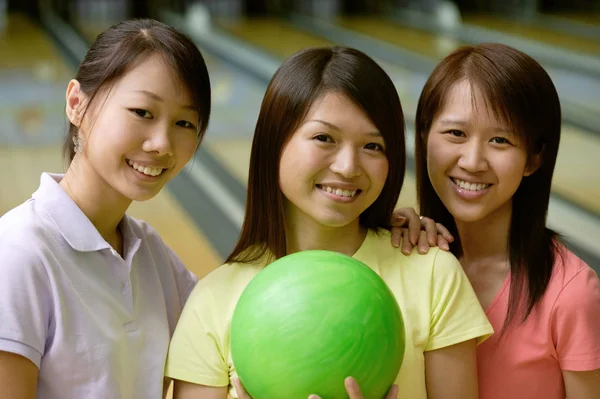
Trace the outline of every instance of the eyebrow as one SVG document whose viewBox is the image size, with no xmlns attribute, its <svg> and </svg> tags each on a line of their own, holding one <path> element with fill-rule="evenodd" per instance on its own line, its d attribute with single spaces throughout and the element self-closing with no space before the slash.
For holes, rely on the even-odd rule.
<svg viewBox="0 0 600 399">
<path fill-rule="evenodd" d="M 317 122 L 329 127 L 330 128 L 338 131 L 342 130 L 339 127 L 333 124 L 332 123 L 317 119 L 313 119 L 306 122 Z M 370 136 L 376 137 L 380 137 L 382 136 L 380 132 L 378 131 L 373 131 L 366 133 Z"/>
<path fill-rule="evenodd" d="M 145 90 L 136 90 L 135 92 L 143 94 L 157 101 L 164 102 L 164 99 L 155 93 Z M 189 109 L 197 112 L 197 108 L 192 105 L 183 105 L 182 108 Z"/>
<path fill-rule="evenodd" d="M 465 126 L 469 124 L 465 121 L 460 119 L 443 119 L 438 123 L 441 125 L 450 125 Z M 500 132 L 510 134 L 512 134 L 512 131 L 510 129 L 502 127 L 494 127 L 489 129 L 490 131 L 495 132 Z"/>
</svg>

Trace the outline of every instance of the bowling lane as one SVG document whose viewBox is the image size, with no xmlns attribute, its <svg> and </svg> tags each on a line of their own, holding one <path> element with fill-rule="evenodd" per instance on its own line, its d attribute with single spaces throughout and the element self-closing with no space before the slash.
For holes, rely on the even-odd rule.
<svg viewBox="0 0 600 399">
<path fill-rule="evenodd" d="M 382 18 L 372 17 L 341 17 L 336 20 L 337 24 L 342 27 L 348 29 L 379 39 L 420 54 L 430 57 L 435 61 L 440 60 L 464 43 L 442 35 L 437 35 L 426 32 L 404 27 L 398 24 Z"/>
<path fill-rule="evenodd" d="M 565 198 L 593 213 L 600 215 L 600 182 L 596 177 L 597 171 L 589 166 L 594 158 L 600 151 L 600 137 L 586 132 L 568 125 L 564 125 L 553 190 Z M 314 45 L 331 45 L 330 41 L 296 30 L 280 20 L 266 19 L 256 20 L 252 19 L 221 26 L 238 37 L 282 59 L 292 54 L 299 49 Z M 410 33 L 418 43 L 407 41 L 417 52 L 424 48 L 431 48 L 437 38 L 433 35 L 399 27 L 394 24 L 375 18 L 343 19 L 349 21 L 348 28 L 356 27 L 360 31 L 391 42 L 393 37 L 397 45 L 404 47 L 404 41 L 402 37 Z M 398 90 L 408 120 L 414 119 L 418 97 L 426 78 L 424 74 L 416 73 L 379 61 L 391 76 Z M 428 50 L 428 56 L 442 58 L 445 53 Z M 451 45 L 445 50 L 452 51 Z M 363 27 L 362 20 L 367 22 Z M 456 47 L 459 43 L 451 43 Z"/>
<path fill-rule="evenodd" d="M 257 47 L 277 57 L 282 61 L 302 48 L 317 46 L 326 46 L 334 44 L 324 38 L 304 32 L 293 27 L 284 21 L 279 19 L 260 18 L 262 19 L 247 19 L 236 21 L 220 21 L 218 27 L 253 46 Z M 408 113 L 414 113 L 416 109 L 418 96 L 426 78 L 424 74 L 379 60 L 381 66 L 387 71 L 394 82 L 402 100 L 404 109 Z"/>
<path fill-rule="evenodd" d="M 523 22 L 519 22 L 490 15 L 470 14 L 463 14 L 463 21 L 464 23 L 504 32 L 510 34 L 520 36 L 565 49 L 596 56 L 600 56 L 600 42 L 596 40 L 572 36 L 546 28 L 532 26 Z"/>
<path fill-rule="evenodd" d="M 563 13 L 546 14 L 549 16 L 567 19 L 575 22 L 582 23 L 593 26 L 600 27 L 600 14 L 598 13 L 594 14 L 568 13 L 561 12 Z"/>
<path fill-rule="evenodd" d="M 12 172 L 5 175 L 5 185 L 11 189 L 0 191 L 0 215 L 29 198 L 39 185 L 40 174 L 44 171 L 61 173 L 65 170 L 61 151 L 62 141 L 66 128 L 64 113 L 64 93 L 69 80 L 75 72 L 61 57 L 55 46 L 31 20 L 22 15 L 9 14 L 7 30 L 0 37 L 1 55 L 0 62 L 0 169 Z M 168 190 L 163 190 L 159 195 L 150 201 L 132 204 L 128 214 L 145 220 L 152 225 L 195 274 L 202 276 L 220 264 L 221 260 L 203 233 L 196 228 Z"/>
<path fill-rule="evenodd" d="M 245 18 L 234 21 L 218 20 L 218 26 L 226 31 L 251 44 L 262 48 L 284 59 L 290 56 L 299 50 L 306 47 L 321 46 L 331 45 L 332 43 L 318 36 L 313 35 L 291 28 L 284 22 L 274 18 Z"/>
</svg>

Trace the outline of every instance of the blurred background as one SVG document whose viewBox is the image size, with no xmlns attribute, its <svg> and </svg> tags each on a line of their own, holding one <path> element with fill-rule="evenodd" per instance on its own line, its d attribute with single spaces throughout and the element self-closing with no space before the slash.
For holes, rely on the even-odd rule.
<svg viewBox="0 0 600 399">
<path fill-rule="evenodd" d="M 539 61 L 550 74 L 560 94 L 563 111 L 563 131 L 548 220 L 551 227 L 562 233 L 572 250 L 600 271 L 600 109 L 600 0 L 471 0 L 449 1 L 423 0 L 227 0 L 184 1 L 76 0 L 0 0 L 0 168 L 5 172 L 0 193 L 0 215 L 29 198 L 37 188 L 42 171 L 63 172 L 65 167 L 60 148 L 68 126 L 64 114 L 66 86 L 96 35 L 120 19 L 149 16 L 174 26 L 191 36 L 206 57 L 212 82 L 214 107 L 207 136 L 195 159 L 153 200 L 132 205 L 130 215 L 148 220 L 199 277 L 218 266 L 234 245 L 242 222 L 251 140 L 259 108 L 268 81 L 282 60 L 303 47 L 338 43 L 364 50 L 383 66 L 396 84 L 407 118 L 409 167 L 399 205 L 416 206 L 413 151 L 413 123 L 419 91 L 436 63 L 455 48 L 467 43 L 502 42 L 524 51 Z"/>
</svg>

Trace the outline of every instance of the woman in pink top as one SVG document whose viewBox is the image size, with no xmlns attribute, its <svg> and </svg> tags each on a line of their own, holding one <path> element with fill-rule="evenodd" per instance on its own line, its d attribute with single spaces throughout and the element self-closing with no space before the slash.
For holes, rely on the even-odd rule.
<svg viewBox="0 0 600 399">
<path fill-rule="evenodd" d="M 418 104 L 416 119 L 416 155 L 419 202 L 421 213 L 447 227 L 455 238 L 450 249 L 460 260 L 495 330 L 495 334 L 478 347 L 478 372 L 480 397 L 486 399 L 568 399 L 600 398 L 600 281 L 593 270 L 562 244 L 557 234 L 545 226 L 561 127 L 561 110 L 558 96 L 552 81 L 542 67 L 526 54 L 501 44 L 483 44 L 456 50 L 439 64 L 426 82 Z"/>
</svg>

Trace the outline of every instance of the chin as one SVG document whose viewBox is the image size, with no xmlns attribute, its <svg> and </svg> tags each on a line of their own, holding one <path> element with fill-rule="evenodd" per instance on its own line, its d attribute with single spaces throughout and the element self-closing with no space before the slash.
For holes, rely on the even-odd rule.
<svg viewBox="0 0 600 399">
<path fill-rule="evenodd" d="M 457 222 L 469 223 L 473 223 L 478 222 L 484 219 L 488 215 L 478 210 L 455 210 L 449 209 L 452 216 Z"/>
<path fill-rule="evenodd" d="M 149 200 L 155 197 L 160 191 L 160 190 L 156 191 L 132 191 L 126 192 L 128 191 L 122 191 L 121 194 L 128 199 L 132 201 L 142 202 L 145 201 Z"/>
<path fill-rule="evenodd" d="M 314 219 L 321 224 L 328 227 L 334 228 L 338 228 L 347 226 L 353 223 L 358 217 L 351 218 L 353 217 L 348 217 L 344 215 L 317 215 Z"/>
</svg>

